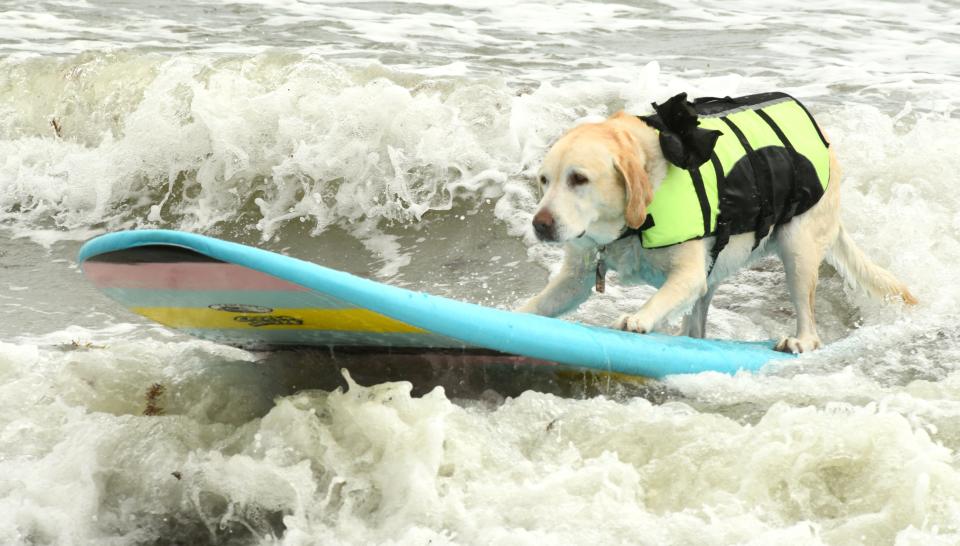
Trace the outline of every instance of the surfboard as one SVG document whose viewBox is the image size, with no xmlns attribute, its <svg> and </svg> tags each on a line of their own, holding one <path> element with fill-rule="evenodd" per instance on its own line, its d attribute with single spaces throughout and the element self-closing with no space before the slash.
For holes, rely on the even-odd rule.
<svg viewBox="0 0 960 546">
<path fill-rule="evenodd" d="M 215 342 L 246 348 L 265 350 L 288 347 L 314 347 L 411 351 L 454 350 L 487 350 L 577 368 L 654 378 L 680 373 L 756 371 L 770 361 L 794 356 L 772 350 L 772 342 L 745 342 L 701 339 L 655 334 L 644 335 L 488 307 L 396 287 L 265 250 L 192 233 L 167 230 L 136 230 L 104 234 L 83 244 L 78 259 L 84 274 L 98 289 L 133 312 L 178 331 Z"/>
</svg>

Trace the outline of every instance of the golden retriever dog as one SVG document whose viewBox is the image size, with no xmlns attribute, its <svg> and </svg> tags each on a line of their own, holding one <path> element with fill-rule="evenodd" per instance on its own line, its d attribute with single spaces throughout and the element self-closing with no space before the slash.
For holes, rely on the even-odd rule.
<svg viewBox="0 0 960 546">
<path fill-rule="evenodd" d="M 799 354 L 821 347 L 814 316 L 814 301 L 820 263 L 825 257 L 849 283 L 876 297 L 897 297 L 909 304 L 917 303 L 907 288 L 890 273 L 871 262 L 848 235 L 840 220 L 840 170 L 833 149 L 829 148 L 829 182 L 814 205 L 785 222 L 764 227 L 763 231 L 730 234 L 721 252 L 714 257 L 711 252 L 718 239 L 714 233 L 661 248 L 644 248 L 640 236 L 623 236 L 626 230 L 641 228 L 647 219 L 647 210 L 671 166 L 665 156 L 661 133 L 645 119 L 619 111 L 604 121 L 579 125 L 565 133 L 546 154 L 538 177 L 544 191 L 533 219 L 533 228 L 540 241 L 562 243 L 566 254 L 561 268 L 542 291 L 517 310 L 552 317 L 573 310 L 588 298 L 595 284 L 601 291 L 604 266 L 617 271 L 625 284 L 646 283 L 659 289 L 636 313 L 622 315 L 612 327 L 638 333 L 649 333 L 668 317 L 684 313 L 683 334 L 703 338 L 709 304 L 721 281 L 764 256 L 775 254 L 783 261 L 788 288 L 797 316 L 796 334 L 779 340 L 775 349 Z M 823 171 L 826 178 L 826 159 L 823 155 Z M 824 147 L 830 146 L 821 132 Z"/>
</svg>

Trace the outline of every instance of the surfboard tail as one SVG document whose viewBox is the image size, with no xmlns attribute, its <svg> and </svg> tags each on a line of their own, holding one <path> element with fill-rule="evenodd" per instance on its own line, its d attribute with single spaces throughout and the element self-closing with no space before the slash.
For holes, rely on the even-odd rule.
<svg viewBox="0 0 960 546">
<path fill-rule="evenodd" d="M 913 305 L 919 302 L 909 290 L 906 285 L 885 269 L 873 263 L 857 245 L 841 224 L 836 242 L 827 256 L 827 260 L 841 275 L 848 283 L 867 292 L 870 296 L 880 299 L 892 297 L 900 297 L 906 304 Z"/>
</svg>

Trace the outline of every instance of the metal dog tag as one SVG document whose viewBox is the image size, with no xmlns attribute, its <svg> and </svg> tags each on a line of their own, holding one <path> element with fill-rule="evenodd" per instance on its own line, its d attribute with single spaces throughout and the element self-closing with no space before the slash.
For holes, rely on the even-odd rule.
<svg viewBox="0 0 960 546">
<path fill-rule="evenodd" d="M 604 293 L 605 289 L 605 276 L 607 269 L 607 267 L 604 260 L 600 259 L 597 263 L 595 289 L 597 293 Z"/>
</svg>

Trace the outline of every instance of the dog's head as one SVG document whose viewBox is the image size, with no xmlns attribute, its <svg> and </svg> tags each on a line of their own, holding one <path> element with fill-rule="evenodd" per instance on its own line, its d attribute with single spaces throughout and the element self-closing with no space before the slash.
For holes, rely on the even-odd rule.
<svg viewBox="0 0 960 546">
<path fill-rule="evenodd" d="M 550 149 L 542 164 L 538 179 L 544 192 L 533 220 L 534 231 L 541 241 L 566 242 L 587 238 L 596 244 L 607 244 L 617 238 L 625 226 L 638 229 L 646 219 L 646 209 L 653 197 L 654 188 L 650 178 L 659 181 L 667 167 L 656 143 L 656 132 L 634 116 L 620 112 L 602 122 L 580 125 L 567 132 Z"/>
</svg>

